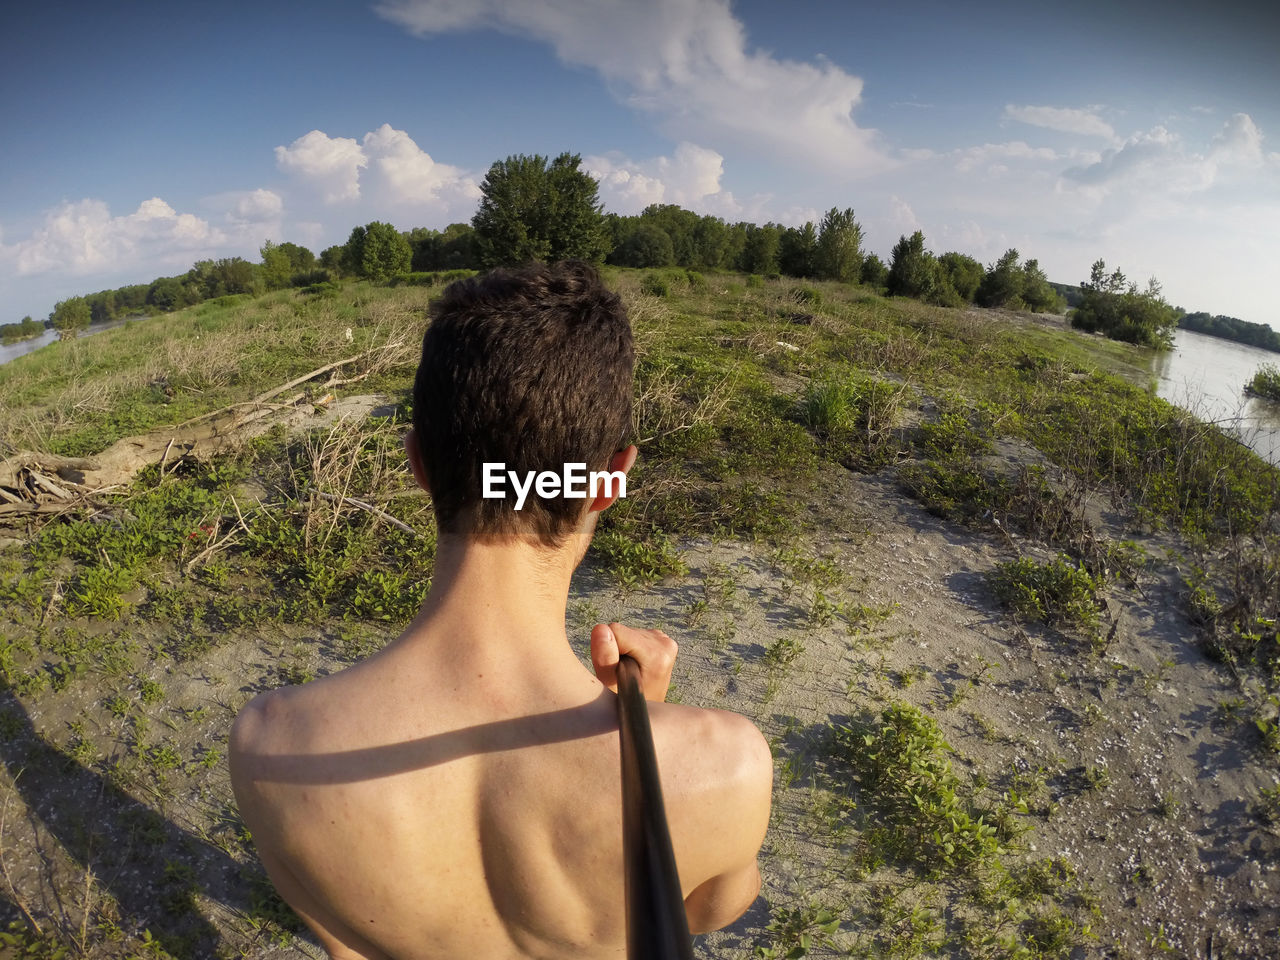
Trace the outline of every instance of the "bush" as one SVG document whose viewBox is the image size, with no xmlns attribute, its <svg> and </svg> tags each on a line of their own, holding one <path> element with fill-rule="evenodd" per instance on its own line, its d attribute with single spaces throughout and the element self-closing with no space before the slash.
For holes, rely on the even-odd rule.
<svg viewBox="0 0 1280 960">
<path fill-rule="evenodd" d="M 863 260 L 860 278 L 861 283 L 878 287 L 884 287 L 888 281 L 889 269 L 876 254 L 868 254 Z"/>
<path fill-rule="evenodd" d="M 319 269 L 298 272 L 293 275 L 290 282 L 293 287 L 308 287 L 335 279 L 329 270 L 321 268 Z"/>
<path fill-rule="evenodd" d="M 948 280 L 959 298 L 966 302 L 972 302 L 984 275 L 984 270 L 981 264 L 973 258 L 957 252 L 948 252 L 941 255 L 938 260 L 942 273 Z"/>
<path fill-rule="evenodd" d="M 747 287 L 753 289 L 763 288 L 765 285 L 765 280 L 760 274 L 752 274 L 748 276 L 746 284 Z"/>
<path fill-rule="evenodd" d="M 1100 585 L 1082 565 L 1077 565 L 1068 555 L 1062 554 L 1053 560 L 1041 564 L 1026 557 L 1000 564 L 988 576 L 988 581 L 999 602 L 1019 615 L 1051 625 L 1056 623 L 1096 630 L 1098 622 L 1097 592 Z"/>
<path fill-rule="evenodd" d="M 389 282 L 389 286 L 423 286 L 432 287 L 437 283 L 438 277 L 437 272 L 417 271 L 396 275 Z"/>
<path fill-rule="evenodd" d="M 649 223 L 639 223 L 621 242 L 609 257 L 610 262 L 623 266 L 642 268 L 664 267 L 672 265 L 675 261 L 674 247 L 670 235 L 659 226 Z"/>
<path fill-rule="evenodd" d="M 798 287 L 790 293 L 791 299 L 800 305 L 814 309 L 820 309 L 823 303 L 823 299 L 820 291 L 807 287 Z"/>
<path fill-rule="evenodd" d="M 1280 401 L 1280 367 L 1275 364 L 1264 364 L 1256 372 L 1244 389 L 1246 394 L 1274 401 Z"/>
<path fill-rule="evenodd" d="M 925 249 L 923 232 L 917 230 L 910 237 L 902 236 L 893 249 L 887 280 L 888 294 L 920 298 L 932 293 L 938 277 L 936 261 Z"/>
<path fill-rule="evenodd" d="M 658 297 L 668 297 L 670 294 L 670 288 L 667 279 L 657 274 L 648 274 L 641 280 L 641 291 L 648 295 Z"/>
<path fill-rule="evenodd" d="M 1098 260 L 1093 264 L 1090 280 L 1082 283 L 1080 305 L 1070 314 L 1073 326 L 1091 332 L 1100 332 L 1111 338 L 1150 347 L 1167 348 L 1172 345 L 1172 332 L 1177 326 L 1177 312 L 1163 300 L 1159 283 L 1152 277 L 1145 292 L 1139 292 L 1136 284 L 1128 283 L 1122 272 L 1117 270 L 1107 275 L 1104 261 Z"/>
</svg>

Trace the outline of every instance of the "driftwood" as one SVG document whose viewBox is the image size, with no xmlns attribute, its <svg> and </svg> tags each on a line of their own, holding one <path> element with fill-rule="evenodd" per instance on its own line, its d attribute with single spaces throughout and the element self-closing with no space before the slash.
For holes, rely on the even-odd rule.
<svg viewBox="0 0 1280 960">
<path fill-rule="evenodd" d="M 92 458 L 74 458 L 22 450 L 0 461 L 0 523 L 43 514 L 59 513 L 85 506 L 95 506 L 95 495 L 127 485 L 142 468 L 159 463 L 163 472 L 185 458 L 203 459 L 238 449 L 244 440 L 261 434 L 278 425 L 302 427 L 315 416 L 318 408 L 343 407 L 329 394 L 309 404 L 306 390 L 280 402 L 270 402 L 282 394 L 327 373 L 332 375 L 319 389 L 349 384 L 364 379 L 369 371 L 339 380 L 332 373 L 366 357 L 402 346 L 398 341 L 320 367 L 257 396 L 181 423 L 120 440 Z"/>
</svg>

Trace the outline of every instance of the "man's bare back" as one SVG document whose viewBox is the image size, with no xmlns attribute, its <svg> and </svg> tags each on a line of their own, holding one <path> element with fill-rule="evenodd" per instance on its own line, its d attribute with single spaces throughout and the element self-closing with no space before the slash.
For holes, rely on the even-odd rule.
<svg viewBox="0 0 1280 960">
<path fill-rule="evenodd" d="M 564 657 L 532 667 L 515 636 L 505 645 L 511 659 L 495 661 L 481 639 L 440 636 L 416 626 L 375 658 L 328 678 L 264 695 L 244 711 L 233 732 L 233 775 L 241 811 L 274 883 L 335 958 L 520 957 L 617 957 L 625 951 L 620 775 L 615 697 L 573 657 L 561 633 Z M 653 702 L 651 717 L 678 866 L 693 930 L 715 929 L 742 913 L 759 891 L 755 860 L 768 819 L 771 759 L 756 727 L 735 714 Z M 653 656 L 654 635 L 613 628 Z"/>
<path fill-rule="evenodd" d="M 696 932 L 719 928 L 742 914 L 759 893 L 757 855 L 768 823 L 772 774 L 771 753 L 757 728 L 738 715 L 665 703 L 676 645 L 659 632 L 598 624 L 591 636 L 592 670 L 580 663 L 565 637 L 565 611 L 571 576 L 588 549 L 599 515 L 624 494 L 622 483 L 577 495 L 536 489 L 519 508 L 482 495 L 482 465 L 503 464 L 529 471 L 585 464 L 623 478 L 635 463 L 636 446 L 618 444 L 629 432 L 634 351 L 623 304 L 585 263 L 503 270 L 455 283 L 434 303 L 414 390 L 414 425 L 405 444 L 415 480 L 432 497 L 439 537 L 430 591 L 418 616 L 402 636 L 368 661 L 313 683 L 263 694 L 244 708 L 232 731 L 229 760 L 237 801 L 270 877 L 335 959 L 620 957 L 625 951 L 625 917 L 616 667 L 622 653 L 636 659 L 650 714 L 668 819 L 690 926 Z"/>
</svg>

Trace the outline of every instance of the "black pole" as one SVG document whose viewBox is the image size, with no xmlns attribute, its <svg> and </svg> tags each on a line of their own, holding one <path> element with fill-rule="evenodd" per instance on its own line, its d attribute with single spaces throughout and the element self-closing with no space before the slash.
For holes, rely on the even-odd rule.
<svg viewBox="0 0 1280 960">
<path fill-rule="evenodd" d="M 692 943 L 666 817 L 646 702 L 640 688 L 638 663 L 624 654 L 617 667 L 623 803 L 623 840 L 626 886 L 627 957 L 631 960 L 693 960 Z"/>
</svg>

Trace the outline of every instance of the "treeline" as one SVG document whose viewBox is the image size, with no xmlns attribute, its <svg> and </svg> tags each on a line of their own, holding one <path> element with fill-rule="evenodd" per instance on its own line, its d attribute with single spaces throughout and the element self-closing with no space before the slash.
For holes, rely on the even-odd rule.
<svg viewBox="0 0 1280 960">
<path fill-rule="evenodd" d="M 39 336 L 45 330 L 45 325 L 34 320 L 29 316 L 25 316 L 19 323 L 0 324 L 0 343 L 7 345 Z"/>
<path fill-rule="evenodd" d="M 1206 312 L 1196 312 L 1182 315 L 1178 321 L 1178 327 L 1280 353 L 1280 333 L 1265 324 L 1246 321 L 1232 317 L 1220 315 L 1211 315 Z"/>
<path fill-rule="evenodd" d="M 142 313 L 171 311 L 216 297 L 292 287 L 315 289 L 350 276 L 377 282 L 430 282 L 442 271 L 471 270 L 535 260 L 580 259 L 638 268 L 680 267 L 698 270 L 733 270 L 764 277 L 788 276 L 866 285 L 885 293 L 950 307 L 967 305 L 1061 313 L 1068 306 L 1063 291 L 1072 291 L 1074 324 L 1118 338 L 1157 346 L 1167 343 L 1176 316 L 1160 296 L 1158 283 L 1141 293 L 1117 271 L 1108 275 L 1099 260 L 1090 279 L 1074 289 L 1050 283 L 1036 259 L 1023 260 L 1014 248 L 987 266 L 960 251 L 930 252 L 921 230 L 899 238 L 886 262 L 865 247 L 863 230 L 852 208 L 833 207 L 818 221 L 796 226 L 727 221 L 669 204 L 653 204 L 634 217 L 605 212 L 598 198 L 598 182 L 580 167 L 580 156 L 565 153 L 551 160 L 538 155 L 516 155 L 492 164 L 481 187 L 481 198 L 471 223 L 453 223 L 442 231 L 420 228 L 400 232 L 391 224 L 376 221 L 353 228 L 346 242 L 315 253 L 294 243 L 264 243 L 259 264 L 238 258 L 199 261 L 185 274 L 61 301 L 50 318 L 64 336 L 89 323 Z"/>
</svg>

